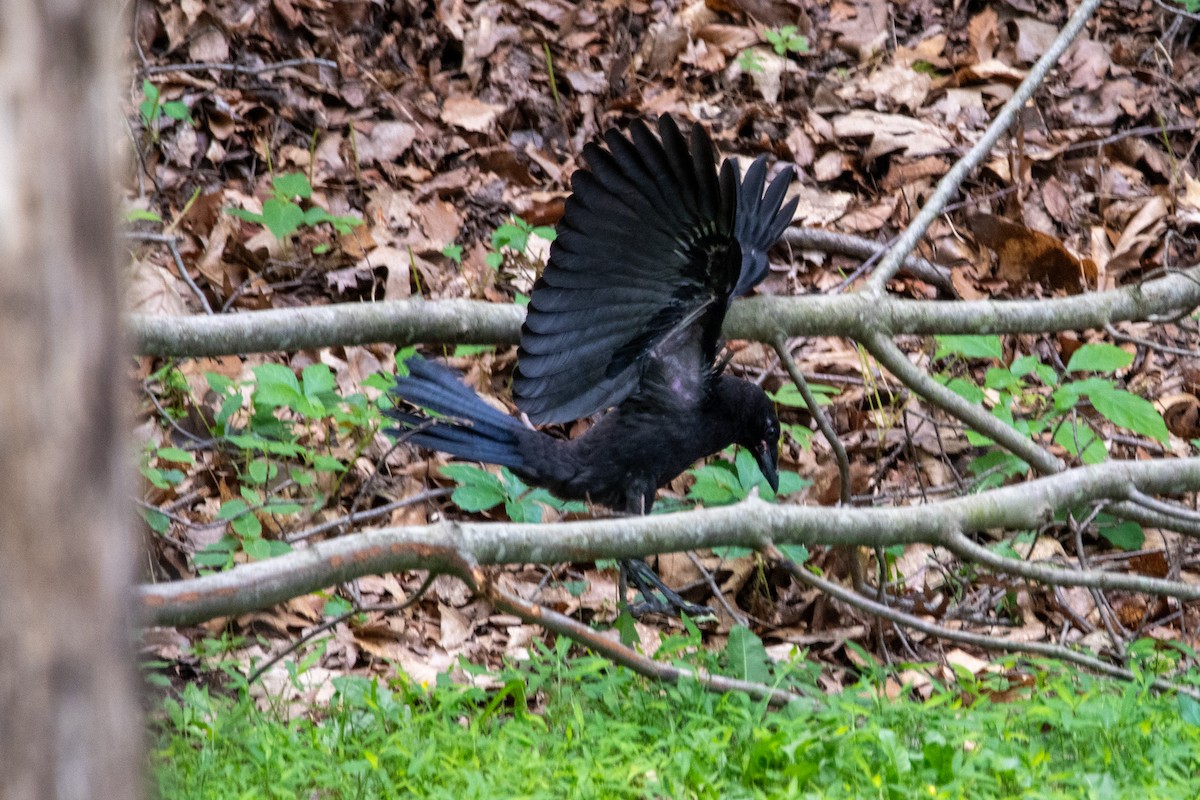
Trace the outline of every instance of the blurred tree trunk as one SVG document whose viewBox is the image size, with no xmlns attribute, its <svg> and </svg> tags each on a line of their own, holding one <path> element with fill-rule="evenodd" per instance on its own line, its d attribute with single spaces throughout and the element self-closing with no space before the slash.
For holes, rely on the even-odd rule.
<svg viewBox="0 0 1200 800">
<path fill-rule="evenodd" d="M 91 798 L 122 800 L 141 793 L 139 744 L 141 729 L 130 658 L 132 637 L 129 590 L 133 550 L 126 506 L 128 447 L 123 431 L 124 341 L 118 324 L 119 284 L 115 266 L 114 154 L 119 150 L 117 72 L 121 10 L 116 0 L 3 0 L 0 16 L 0 628 L 0 799 Z"/>
</svg>

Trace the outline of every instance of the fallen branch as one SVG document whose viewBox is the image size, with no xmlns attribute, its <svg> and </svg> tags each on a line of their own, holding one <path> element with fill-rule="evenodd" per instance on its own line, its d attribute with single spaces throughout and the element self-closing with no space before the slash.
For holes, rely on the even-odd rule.
<svg viewBox="0 0 1200 800">
<path fill-rule="evenodd" d="M 608 558 L 625 558 L 722 546 L 743 546 L 759 549 L 775 544 L 886 546 L 924 542 L 982 562 L 996 570 L 1056 584 L 1143 592 L 1187 600 L 1200 599 L 1200 585 L 1101 570 L 1070 569 L 1001 556 L 971 541 L 965 534 L 994 529 L 1034 530 L 1053 518 L 1056 510 L 1125 498 L 1134 489 L 1150 494 L 1170 494 L 1200 490 L 1200 457 L 1167 461 L 1119 461 L 1073 470 L 1054 476 L 929 505 L 894 508 L 820 508 L 774 505 L 752 498 L 737 505 L 657 516 L 587 520 L 546 525 L 444 521 L 433 525 L 378 529 L 325 541 L 280 557 L 242 565 L 223 573 L 138 588 L 144 623 L 159 625 L 187 625 L 215 617 L 244 613 L 365 575 L 417 569 L 446 572 L 462 560 L 483 565 L 585 561 Z"/>
</svg>

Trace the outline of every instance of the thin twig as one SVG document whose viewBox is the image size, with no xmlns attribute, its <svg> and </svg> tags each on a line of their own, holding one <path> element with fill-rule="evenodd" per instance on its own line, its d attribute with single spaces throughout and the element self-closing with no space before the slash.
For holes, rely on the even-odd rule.
<svg viewBox="0 0 1200 800">
<path fill-rule="evenodd" d="M 840 487 L 840 502 L 844 505 L 849 505 L 851 500 L 850 466 L 848 456 L 827 415 L 823 412 L 803 375 L 791 355 L 785 337 L 779 336 L 773 343 L 774 349 L 806 404 L 816 424 L 832 450 L 838 466 Z"/>
<path fill-rule="evenodd" d="M 326 67 L 332 69 L 338 69 L 338 63 L 332 60 L 317 58 L 301 58 L 281 61 L 254 67 L 224 63 L 191 63 L 159 65 L 146 67 L 143 72 L 149 75 L 176 72 L 196 72 L 209 71 L 228 72 L 244 75 L 258 75 L 292 67 L 307 66 Z"/>
<path fill-rule="evenodd" d="M 177 269 L 182 279 L 189 287 L 199 300 L 206 314 L 213 316 L 214 312 L 206 297 L 192 278 L 184 264 L 178 245 L 177 237 L 171 235 L 147 232 L 133 231 L 127 231 L 123 234 L 127 238 L 166 244 L 173 258 Z"/>
</svg>

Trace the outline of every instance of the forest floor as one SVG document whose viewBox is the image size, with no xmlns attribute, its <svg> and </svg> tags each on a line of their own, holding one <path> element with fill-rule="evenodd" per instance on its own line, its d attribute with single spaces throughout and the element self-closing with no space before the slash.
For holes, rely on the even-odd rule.
<svg viewBox="0 0 1200 800">
<path fill-rule="evenodd" d="M 537 0 L 342 2 L 335 0 L 138 0 L 132 29 L 128 127 L 133 157 L 124 190 L 130 221 L 129 310 L 149 314 L 224 313 L 413 297 L 521 302 L 548 251 L 545 227 L 557 222 L 584 144 L 611 127 L 664 114 L 706 126 L 723 155 L 796 166 L 797 223 L 885 245 L 900 233 L 1064 25 L 1064 4 L 1035 0 L 1001 3 L 739 0 L 688 3 Z M 1049 298 L 1125 286 L 1198 261 L 1200 50 L 1196 18 L 1170 2 L 1123 0 L 1104 4 L 996 151 L 927 232 L 917 253 L 944 268 L 945 281 L 902 274 L 888 286 L 896 296 L 920 299 Z M 421 524 L 441 516 L 505 519 L 505 503 L 472 513 L 446 473 L 444 457 L 399 447 L 381 431 L 377 408 L 397 348 L 381 343 L 295 352 L 138 361 L 147 581 L 174 580 L 287 550 L 294 542 L 381 525 Z M 906 336 L 900 343 L 934 375 L 979 386 L 980 403 L 1009 388 L 989 384 L 989 369 L 1023 363 L 1060 375 L 1083 344 L 1114 343 L 1131 357 L 1111 374 L 1121 389 L 1152 403 L 1166 428 L 1093 416 L 1094 444 L 1044 439 L 1067 458 L 1155 459 L 1194 454 L 1200 434 L 1200 339 L 1194 319 L 1123 323 L 1113 330 L 1014 336 L 965 343 Z M 978 441 L 895 382 L 848 339 L 813 337 L 789 343 L 849 454 L 854 505 L 910 504 L 993 485 L 1009 477 Z M 701 569 L 713 574 L 728 604 L 704 630 L 706 647 L 720 648 L 741 618 L 779 658 L 799 647 L 825 666 L 824 685 L 832 691 L 855 682 L 866 659 L 936 662 L 975 674 L 987 669 L 987 653 L 884 626 L 765 565 L 752 553 L 659 558 L 666 580 L 707 601 Z M 1140 595 L 1030 586 L 965 572 L 922 545 L 882 553 L 897 596 L 916 614 L 986 630 L 1027 641 L 1057 641 L 1103 649 L 1116 624 L 1125 642 L 1174 643 L 1190 659 L 1200 625 L 1197 607 Z M 397 664 L 421 683 L 461 666 L 521 658 L 544 631 L 493 609 L 445 576 L 407 609 L 346 616 L 300 654 L 308 678 L 295 682 L 282 663 L 262 677 L 269 689 L 328 697 L 330 675 L 393 675 Z M 189 628 L 147 630 L 144 647 L 176 680 L 195 680 L 214 647 L 255 664 L 345 611 L 404 603 L 420 587 L 422 575 L 378 575 L 251 614 Z M 1089 558 L 1132 573 L 1200 581 L 1200 548 L 1152 530 L 1092 526 L 1082 541 L 1063 523 L 1005 542 L 1028 557 Z M 829 506 L 839 501 L 838 467 L 769 345 L 735 342 L 733 368 L 775 392 L 787 431 L 780 467 L 795 476 L 784 502 Z M 508 567 L 506 578 L 519 594 L 591 622 L 615 617 L 615 571 L 583 565 Z M 786 296 L 842 293 L 862 281 L 862 258 L 780 245 L 760 293 Z M 461 347 L 444 353 L 478 389 L 510 406 L 511 348 Z M 715 474 L 691 471 L 663 492 L 665 508 L 737 499 L 746 488 L 733 466 Z M 330 395 L 329 414 L 279 415 L 267 395 L 289 380 L 279 366 Z M 813 549 L 809 565 L 846 582 L 851 568 L 841 550 Z M 655 618 L 637 623 L 647 649 L 681 622 Z M 1030 418 L 1046 413 L 1048 387 L 1023 383 Z M 292 444 L 265 457 L 230 431 Z M 535 514 L 549 522 L 562 512 L 540 504 Z M 398 508 L 389 504 L 417 494 L 430 499 Z M 876 553 L 855 554 L 874 575 Z M 363 523 L 348 517 L 385 508 Z"/>
</svg>

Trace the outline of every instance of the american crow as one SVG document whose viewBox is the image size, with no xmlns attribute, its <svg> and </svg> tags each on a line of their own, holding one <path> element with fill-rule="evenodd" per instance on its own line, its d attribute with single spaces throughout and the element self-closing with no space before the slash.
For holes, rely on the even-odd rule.
<svg viewBox="0 0 1200 800">
<path fill-rule="evenodd" d="M 566 422 L 610 409 L 580 437 L 566 441 L 529 428 L 487 404 L 445 367 L 418 358 L 408 361 L 409 375 L 397 378 L 394 394 L 413 405 L 436 413 L 437 417 L 397 410 L 390 413 L 409 442 L 466 459 L 507 466 L 520 477 L 565 499 L 585 499 L 632 515 L 649 513 L 657 490 L 698 460 L 735 443 L 750 449 L 769 484 L 777 489 L 778 418 L 771 402 L 758 385 L 722 374 L 724 364 L 717 361 L 722 323 L 731 299 L 752 289 L 768 273 L 767 253 L 792 219 L 797 200 L 782 204 L 793 171 L 786 167 L 765 191 L 766 157 L 755 159 L 742 181 L 736 161 L 725 160 L 718 176 L 712 142 L 699 124 L 692 126 L 690 147 L 671 117 L 661 116 L 658 139 L 643 122 L 635 122 L 628 137 L 612 129 L 603 136 L 607 149 L 593 143 L 584 148 L 587 169 L 576 170 L 547 266 L 532 290 L 512 385 L 517 407 L 537 424 Z"/>
</svg>

